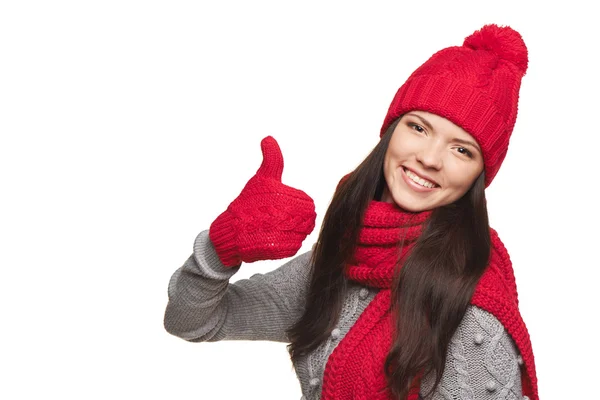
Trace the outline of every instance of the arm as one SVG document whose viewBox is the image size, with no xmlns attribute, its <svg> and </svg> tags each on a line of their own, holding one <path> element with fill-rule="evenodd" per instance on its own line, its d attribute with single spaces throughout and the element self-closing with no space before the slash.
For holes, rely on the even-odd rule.
<svg viewBox="0 0 600 400">
<path fill-rule="evenodd" d="M 474 400 L 487 399 L 522 399 L 520 363 L 522 363 L 515 344 L 500 322 L 491 314 L 478 307 L 470 305 L 463 319 L 452 339 L 448 348 L 446 364 L 442 379 L 435 393 L 424 398 L 428 400 L 449 399 L 470 399 Z M 429 375 L 422 382 L 421 393 L 426 395 L 433 386 L 434 380 L 433 375 Z"/>
<path fill-rule="evenodd" d="M 301 315 L 310 274 L 310 251 L 300 255 L 275 270 L 265 274 L 256 274 L 247 279 L 243 279 L 229 284 L 229 280 L 240 267 L 225 267 L 221 262 L 208 235 L 208 231 L 203 231 L 196 237 L 193 253 L 184 264 L 171 277 L 168 289 L 169 301 L 166 308 L 164 320 L 165 329 L 171 334 L 192 342 L 227 340 L 266 340 L 288 342 L 285 332 Z"/>
</svg>

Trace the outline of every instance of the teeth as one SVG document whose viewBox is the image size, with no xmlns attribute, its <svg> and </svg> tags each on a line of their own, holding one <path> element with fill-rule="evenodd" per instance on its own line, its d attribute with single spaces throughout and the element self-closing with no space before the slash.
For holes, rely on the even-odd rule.
<svg viewBox="0 0 600 400">
<path fill-rule="evenodd" d="M 430 188 L 434 188 L 436 185 L 430 182 L 419 177 L 411 171 L 409 170 L 405 170 L 406 173 L 409 178 L 422 186 Z"/>
</svg>

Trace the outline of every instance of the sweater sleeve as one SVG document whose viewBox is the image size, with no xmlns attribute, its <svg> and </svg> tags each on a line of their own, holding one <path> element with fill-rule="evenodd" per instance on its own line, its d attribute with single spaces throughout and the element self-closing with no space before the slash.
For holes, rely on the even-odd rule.
<svg viewBox="0 0 600 400">
<path fill-rule="evenodd" d="M 265 340 L 283 342 L 289 341 L 285 332 L 302 314 L 310 273 L 310 251 L 297 256 L 275 270 L 265 274 L 255 274 L 248 279 L 242 279 L 230 284 L 229 280 L 241 267 L 226 267 L 221 263 L 209 238 L 208 231 L 203 231 L 197 237 L 194 243 L 193 253 L 180 268 L 176 270 L 169 281 L 168 290 L 168 302 L 164 317 L 164 327 L 169 333 L 191 342 L 230 340 Z"/>
<path fill-rule="evenodd" d="M 445 369 L 439 386 L 433 394 L 427 395 L 433 385 L 435 378 L 432 374 L 425 377 L 421 385 L 421 394 L 425 400 L 460 399 L 481 400 L 522 399 L 521 376 L 521 370 L 522 360 L 512 339 L 503 326 L 493 315 L 471 304 L 453 337 L 448 348 Z"/>
</svg>

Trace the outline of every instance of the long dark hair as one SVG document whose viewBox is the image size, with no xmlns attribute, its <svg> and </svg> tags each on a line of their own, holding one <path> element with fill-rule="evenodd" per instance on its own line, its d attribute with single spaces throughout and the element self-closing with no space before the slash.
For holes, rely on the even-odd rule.
<svg viewBox="0 0 600 400">
<path fill-rule="evenodd" d="M 435 373 L 434 391 L 440 382 L 444 369 L 449 342 L 463 317 L 477 283 L 487 265 L 490 251 L 489 223 L 485 197 L 485 178 L 483 172 L 465 195 L 454 203 L 434 209 L 406 260 L 398 260 L 402 265 L 392 284 L 392 309 L 397 331 L 385 363 L 388 386 L 394 397 L 401 400 L 406 399 L 412 381 L 419 374 Z M 311 255 L 312 274 L 304 314 L 287 332 L 290 339 L 288 350 L 294 362 L 309 354 L 328 338 L 338 321 L 347 288 L 347 280 L 344 275 L 344 266 L 352 257 L 366 209 L 372 199 L 379 197 L 385 182 L 382 170 L 385 154 L 393 132 L 400 119 L 396 119 L 368 156 L 338 187 L 324 218 L 316 245 Z"/>
</svg>

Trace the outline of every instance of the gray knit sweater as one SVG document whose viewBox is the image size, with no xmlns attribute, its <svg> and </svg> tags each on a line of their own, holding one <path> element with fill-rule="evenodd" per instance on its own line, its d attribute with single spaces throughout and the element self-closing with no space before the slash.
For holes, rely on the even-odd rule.
<svg viewBox="0 0 600 400">
<path fill-rule="evenodd" d="M 230 278 L 239 268 L 227 268 L 222 265 L 208 236 L 208 231 L 203 231 L 196 237 L 192 256 L 173 274 L 168 287 L 169 301 L 165 311 L 164 325 L 167 332 L 192 342 L 231 340 L 262 340 L 289 342 L 285 332 L 302 314 L 309 280 L 310 251 L 297 256 L 274 271 L 229 283 Z M 430 400 L 453 399 L 522 399 L 519 365 L 522 361 L 512 340 L 500 322 L 492 314 L 470 305 L 450 344 L 442 381 L 435 393 L 425 398 Z M 324 369 L 329 356 L 376 294 L 378 290 L 351 282 L 337 326 L 325 342 L 311 354 L 294 364 L 304 399 L 319 399 Z M 427 376 L 422 380 L 421 393 L 426 393 L 433 385 L 433 376 Z"/>
</svg>

